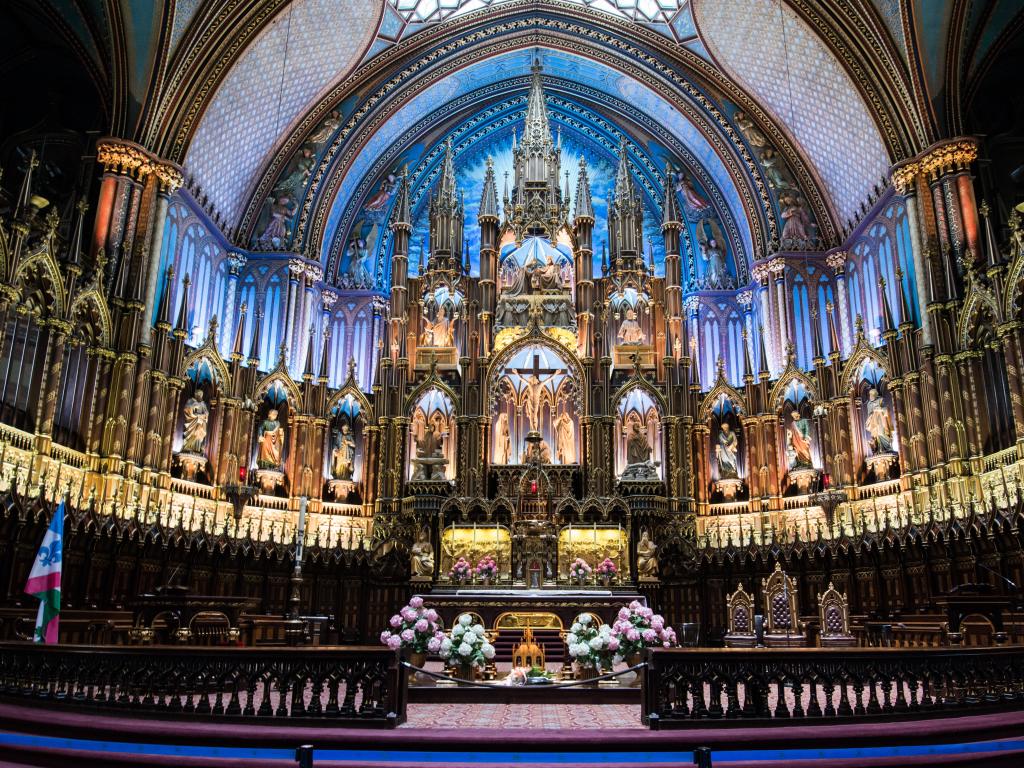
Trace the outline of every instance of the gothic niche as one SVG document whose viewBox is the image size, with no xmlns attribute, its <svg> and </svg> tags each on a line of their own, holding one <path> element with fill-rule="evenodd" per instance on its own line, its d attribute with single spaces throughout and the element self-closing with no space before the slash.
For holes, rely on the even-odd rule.
<svg viewBox="0 0 1024 768">
<path fill-rule="evenodd" d="M 892 404 L 885 377 L 885 372 L 874 359 L 865 360 L 859 372 L 859 381 L 854 392 L 854 412 L 859 414 L 865 469 L 865 482 L 880 482 L 890 479 L 898 470 L 898 452 L 897 437 L 892 416 Z"/>
<path fill-rule="evenodd" d="M 194 362 L 186 373 L 187 382 L 182 395 L 180 448 L 176 456 L 182 479 L 209 483 L 210 479 L 207 473 L 210 431 L 210 422 L 211 410 L 215 403 L 217 390 L 214 373 L 208 360 L 204 358 Z"/>
<path fill-rule="evenodd" d="M 422 298 L 420 309 L 421 329 L 417 340 L 421 348 L 430 349 L 418 359 L 427 367 L 435 360 L 439 366 L 455 366 L 458 356 L 458 345 L 457 324 L 463 315 L 462 306 L 462 296 L 457 292 L 451 294 L 445 285 Z"/>
<path fill-rule="evenodd" d="M 496 309 L 495 330 L 511 327 L 525 327 L 531 324 L 531 318 L 536 318 L 533 324 L 549 327 L 575 329 L 576 319 L 572 293 L 575 279 L 570 255 L 541 236 L 529 236 L 517 249 L 513 244 L 504 247 L 499 269 L 499 298 Z"/>
<path fill-rule="evenodd" d="M 654 359 L 652 343 L 653 334 L 651 326 L 653 318 L 650 308 L 648 295 L 638 292 L 633 286 L 610 295 L 609 302 L 611 329 L 610 337 L 615 339 L 614 356 L 614 364 L 617 368 L 630 366 L 634 356 L 642 366 L 653 365 Z"/>
<path fill-rule="evenodd" d="M 780 399 L 779 416 L 782 425 L 781 448 L 790 489 L 794 488 L 801 494 L 809 493 L 819 474 L 816 463 L 818 449 L 813 427 L 811 398 L 804 382 L 798 378 L 794 378 L 789 383 Z"/>
<path fill-rule="evenodd" d="M 332 409 L 329 434 L 329 449 L 327 453 L 329 475 L 330 479 L 327 484 L 328 490 L 335 500 L 351 503 L 361 503 L 359 484 L 362 478 L 364 457 L 364 418 L 361 403 L 349 392 L 340 398 Z"/>
<path fill-rule="evenodd" d="M 454 432 L 455 410 L 451 399 L 448 394 L 438 387 L 430 387 L 419 395 L 410 413 L 409 479 L 413 481 L 433 481 L 446 482 L 454 478 L 456 441 Z"/>
<path fill-rule="evenodd" d="M 615 460 L 616 474 L 622 481 L 656 481 L 662 479 L 662 470 L 661 409 L 650 393 L 641 387 L 633 387 L 621 398 L 616 409 L 616 455 Z"/>
<path fill-rule="evenodd" d="M 724 501 L 733 501 L 743 487 L 743 479 L 746 475 L 746 468 L 743 464 L 743 432 L 740 416 L 740 407 L 723 392 L 718 398 L 711 410 L 711 427 L 710 431 L 712 466 L 714 481 L 714 490 L 719 493 Z"/>
<path fill-rule="evenodd" d="M 533 460 L 546 464 L 579 464 L 579 429 L 578 392 L 570 366 L 559 352 L 545 344 L 532 344 L 520 348 L 499 368 L 492 392 L 492 463 L 496 465 L 525 464 Z M 540 439 L 527 440 L 531 433 L 536 433 Z"/>
<path fill-rule="evenodd" d="M 290 413 L 292 409 L 287 390 L 280 381 L 275 381 L 268 388 L 258 406 L 255 423 L 255 445 L 254 460 L 257 468 L 255 474 L 259 486 L 264 494 L 271 495 L 285 492 L 285 466 L 287 451 L 286 437 L 288 433 Z"/>
</svg>

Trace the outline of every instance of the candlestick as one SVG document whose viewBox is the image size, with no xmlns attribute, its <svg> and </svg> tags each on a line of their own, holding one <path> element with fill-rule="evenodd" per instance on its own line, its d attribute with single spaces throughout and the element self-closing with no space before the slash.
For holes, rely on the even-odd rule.
<svg viewBox="0 0 1024 768">
<path fill-rule="evenodd" d="M 302 496 L 300 499 L 298 524 L 296 536 L 296 565 L 301 561 L 303 553 L 306 523 L 306 519 L 307 505 L 308 501 L 306 496 Z"/>
</svg>

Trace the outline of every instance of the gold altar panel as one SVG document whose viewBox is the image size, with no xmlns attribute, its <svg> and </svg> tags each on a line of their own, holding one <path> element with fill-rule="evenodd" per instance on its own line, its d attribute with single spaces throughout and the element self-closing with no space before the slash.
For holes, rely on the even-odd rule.
<svg viewBox="0 0 1024 768">
<path fill-rule="evenodd" d="M 558 553 L 558 575 L 560 579 L 569 579 L 568 568 L 576 557 L 580 557 L 596 570 L 597 565 L 607 557 L 613 561 L 618 571 L 615 581 L 622 582 L 630 579 L 628 556 L 628 533 L 617 526 L 563 527 L 559 532 Z"/>
<path fill-rule="evenodd" d="M 482 525 L 480 526 L 451 526 L 444 528 L 441 534 L 441 555 L 440 570 L 441 578 L 445 579 L 455 561 L 460 557 L 465 558 L 474 569 L 481 558 L 488 555 L 493 556 L 498 566 L 498 581 L 510 579 L 511 559 L 511 538 L 507 527 L 495 525 Z"/>
</svg>

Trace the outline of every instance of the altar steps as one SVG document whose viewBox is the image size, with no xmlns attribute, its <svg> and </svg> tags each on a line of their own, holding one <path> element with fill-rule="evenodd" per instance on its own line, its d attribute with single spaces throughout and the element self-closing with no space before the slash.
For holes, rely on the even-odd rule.
<svg viewBox="0 0 1024 768">
<path fill-rule="evenodd" d="M 563 664 L 566 658 L 566 648 L 559 629 L 533 629 L 534 641 L 544 647 L 546 663 L 550 664 L 554 663 Z M 522 642 L 523 630 L 519 629 L 504 629 L 499 630 L 498 636 L 494 643 L 496 651 L 495 663 L 511 663 L 513 659 L 513 652 L 515 647 Z"/>
</svg>

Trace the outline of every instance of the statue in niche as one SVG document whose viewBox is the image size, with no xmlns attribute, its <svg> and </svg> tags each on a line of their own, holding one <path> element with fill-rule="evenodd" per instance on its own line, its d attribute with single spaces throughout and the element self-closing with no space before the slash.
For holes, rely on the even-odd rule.
<svg viewBox="0 0 1024 768">
<path fill-rule="evenodd" d="M 563 411 L 555 421 L 554 425 L 556 449 L 556 459 L 561 464 L 571 464 L 575 462 L 575 452 L 573 423 L 572 419 L 567 412 Z"/>
<path fill-rule="evenodd" d="M 295 212 L 296 208 L 293 198 L 284 192 L 268 198 L 269 208 L 269 219 L 262 233 L 257 240 L 257 244 L 260 248 L 268 250 L 279 248 L 287 242 L 289 235 L 288 222 Z"/>
<path fill-rule="evenodd" d="M 351 481 L 353 478 L 356 444 L 348 424 L 344 423 L 334 434 L 334 446 L 332 450 L 331 463 L 332 478 Z"/>
<path fill-rule="evenodd" d="M 866 414 L 865 428 L 871 437 L 871 447 L 874 454 L 893 453 L 893 426 L 888 409 L 883 398 L 875 388 L 870 388 L 865 402 Z"/>
<path fill-rule="evenodd" d="M 769 146 L 768 141 L 763 132 L 755 126 L 754 122 L 742 111 L 737 111 L 734 116 L 734 119 L 741 132 L 751 146 L 760 149 Z"/>
<path fill-rule="evenodd" d="M 416 441 L 416 458 L 412 460 L 416 468 L 413 478 L 415 480 L 444 480 L 444 468 L 449 460 L 443 456 L 443 441 L 447 434 L 444 430 L 440 421 L 435 421 L 425 425 L 422 434 Z"/>
<path fill-rule="evenodd" d="M 798 195 L 794 194 L 784 194 L 780 200 L 781 213 L 780 215 L 784 222 L 781 236 L 783 241 L 793 244 L 802 244 L 811 239 L 811 222 L 808 214 Z"/>
<path fill-rule="evenodd" d="M 511 459 L 511 439 L 508 414 L 503 412 L 498 415 L 495 427 L 496 440 L 495 445 L 495 453 L 494 462 L 500 465 L 509 464 Z"/>
<path fill-rule="evenodd" d="M 631 308 L 627 308 L 624 319 L 619 327 L 617 336 L 619 344 L 624 345 L 642 345 L 646 341 L 644 332 L 637 320 L 636 312 Z"/>
<path fill-rule="evenodd" d="M 430 541 L 429 530 L 425 527 L 419 530 L 417 539 L 411 549 L 411 574 L 414 579 L 421 580 L 428 580 L 433 577 L 434 567 L 434 549 Z"/>
<path fill-rule="evenodd" d="M 258 433 L 258 445 L 257 466 L 262 469 L 280 469 L 282 462 L 282 452 L 284 440 L 284 430 L 278 419 L 278 410 L 272 407 L 267 414 L 267 418 L 261 423 Z"/>
<path fill-rule="evenodd" d="M 323 121 L 318 128 L 309 138 L 310 143 L 320 146 L 325 143 L 341 125 L 342 122 L 339 110 L 332 110 Z"/>
<path fill-rule="evenodd" d="M 793 188 L 794 186 L 787 167 L 779 154 L 770 147 L 765 147 L 762 152 L 760 158 L 767 179 L 770 186 L 779 191 Z"/>
<path fill-rule="evenodd" d="M 791 421 L 787 428 L 786 435 L 786 449 L 787 463 L 790 470 L 813 467 L 811 448 L 811 429 L 809 420 L 801 415 L 797 410 L 792 410 L 791 415 Z"/>
<path fill-rule="evenodd" d="M 349 244 L 348 250 L 350 259 L 349 264 L 349 275 L 357 287 L 364 288 L 372 287 L 374 280 L 373 267 L 367 241 L 361 238 L 354 238 Z"/>
<path fill-rule="evenodd" d="M 543 378 L 536 374 L 524 375 L 522 371 L 515 370 L 517 374 L 523 377 L 526 385 L 526 393 L 524 399 L 530 431 L 539 431 L 541 424 L 541 408 L 544 385 L 557 374 L 552 373 Z"/>
<path fill-rule="evenodd" d="M 204 401 L 204 392 L 200 389 L 196 389 L 193 395 L 186 403 L 183 409 L 184 416 L 182 452 L 194 454 L 204 454 L 208 428 L 209 411 Z"/>
<path fill-rule="evenodd" d="M 304 188 L 310 177 L 315 163 L 315 150 L 308 145 L 304 145 L 300 150 L 295 159 L 293 169 L 278 185 L 277 189 L 297 197 Z"/>
<path fill-rule="evenodd" d="M 716 449 L 720 479 L 738 479 L 738 436 L 731 428 L 728 422 L 723 422 L 720 427 Z"/>
<path fill-rule="evenodd" d="M 648 531 L 644 529 L 641 534 L 640 540 L 637 544 L 637 571 L 638 575 L 642 581 L 649 581 L 658 579 L 659 565 L 657 557 L 658 547 L 652 542 Z"/>
<path fill-rule="evenodd" d="M 713 290 L 721 290 L 731 288 L 733 283 L 727 269 L 725 252 L 714 237 L 700 243 L 701 256 L 705 264 L 705 288 Z"/>
<path fill-rule="evenodd" d="M 633 421 L 626 440 L 626 448 L 627 464 L 629 467 L 640 465 L 649 464 L 652 452 L 648 436 L 639 421 Z"/>
<path fill-rule="evenodd" d="M 399 180 L 394 173 L 388 173 L 387 177 L 382 181 L 378 191 L 365 203 L 365 210 L 372 212 L 379 212 L 384 210 L 398 189 L 399 185 Z"/>
<path fill-rule="evenodd" d="M 454 332 L 453 323 L 457 316 L 451 320 L 447 319 L 446 309 L 442 306 L 437 309 L 436 319 L 432 321 L 427 317 L 423 317 L 425 326 L 421 338 L 421 342 L 424 346 L 439 347 L 454 347 Z"/>
<path fill-rule="evenodd" d="M 545 439 L 535 442 L 527 442 L 525 450 L 526 457 L 528 462 L 535 462 L 543 464 L 550 464 L 552 459 L 550 447 Z"/>
<path fill-rule="evenodd" d="M 710 204 L 696 189 L 692 180 L 685 173 L 679 172 L 676 177 L 675 190 L 687 208 L 695 213 L 702 213 L 710 208 Z"/>
</svg>

